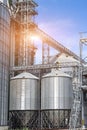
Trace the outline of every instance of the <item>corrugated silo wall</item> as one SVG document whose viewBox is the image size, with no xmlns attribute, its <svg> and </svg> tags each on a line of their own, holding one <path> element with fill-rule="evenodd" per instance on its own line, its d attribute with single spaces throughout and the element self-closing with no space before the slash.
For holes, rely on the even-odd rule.
<svg viewBox="0 0 87 130">
<path fill-rule="evenodd" d="M 39 85 L 38 79 L 36 79 L 29 77 L 31 78 L 26 78 L 24 75 L 23 78 L 15 78 L 15 76 L 12 80 L 11 78 L 10 85 L 10 96 L 9 113 L 9 121 L 10 129 L 17 129 L 15 130 L 22 129 L 39 129 L 37 128 L 41 125 L 39 125 L 39 114 L 40 106 L 40 102 Z"/>
<path fill-rule="evenodd" d="M 51 74 L 45 77 L 45 75 L 42 79 L 41 84 L 41 128 L 44 129 L 65 129 L 69 127 L 69 120 L 71 108 L 72 100 L 72 84 L 71 77 L 68 76 L 64 74 L 62 77 L 59 73 L 56 73 L 56 74 L 52 76 Z"/>
<path fill-rule="evenodd" d="M 9 41 L 10 25 L 10 15 L 8 9 L 4 4 L 0 3 L 0 127 L 3 126 L 7 126 L 8 124 L 8 93 L 9 77 Z"/>
</svg>

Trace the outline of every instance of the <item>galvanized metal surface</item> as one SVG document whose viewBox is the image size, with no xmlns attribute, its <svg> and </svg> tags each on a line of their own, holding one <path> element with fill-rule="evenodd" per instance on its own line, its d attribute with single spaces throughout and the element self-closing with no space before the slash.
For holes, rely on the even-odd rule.
<svg viewBox="0 0 87 130">
<path fill-rule="evenodd" d="M 15 78 L 11 79 L 10 86 L 10 110 L 36 110 L 40 109 L 40 90 L 38 82 L 38 78 L 32 75 L 31 78 L 30 75 L 32 74 L 27 73 L 23 73 L 23 74 L 18 75 L 20 76 L 14 77 Z"/>
<path fill-rule="evenodd" d="M 41 83 L 41 108 L 42 110 L 49 109 L 71 109 L 72 101 L 72 82 L 71 77 L 64 73 L 62 73 L 59 71 L 54 71 L 56 72 L 51 72 L 51 73 L 43 77 Z"/>
<path fill-rule="evenodd" d="M 7 124 L 8 108 L 8 91 L 9 75 L 9 35 L 10 31 L 9 33 L 10 29 L 10 15 L 8 10 L 7 7 L 4 6 L 0 4 L 0 126 L 6 126 Z"/>
</svg>

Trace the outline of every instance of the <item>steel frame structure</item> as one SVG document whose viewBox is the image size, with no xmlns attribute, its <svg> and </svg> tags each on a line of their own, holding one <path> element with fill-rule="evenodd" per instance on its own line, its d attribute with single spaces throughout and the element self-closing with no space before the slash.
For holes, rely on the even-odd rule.
<svg viewBox="0 0 87 130">
<path fill-rule="evenodd" d="M 74 73 L 73 78 L 74 78 L 73 85 L 73 97 L 74 95 L 73 100 L 73 105 L 72 105 L 70 118 L 69 125 L 69 130 L 75 129 L 74 130 L 77 128 L 80 128 L 81 126 L 81 67 L 79 62 L 79 66 L 74 68 L 74 72 L 73 75 Z"/>
<path fill-rule="evenodd" d="M 81 68 L 82 74 L 81 72 L 81 77 L 82 85 L 81 83 L 82 95 L 82 105 L 81 110 L 82 110 L 81 114 L 82 120 L 82 128 L 84 129 L 86 124 L 85 123 L 85 117 L 84 112 L 85 114 L 85 107 L 87 106 L 84 106 L 85 100 L 84 102 L 85 93 L 87 92 L 86 87 L 87 89 L 86 75 L 87 71 L 86 73 L 87 67 L 84 67 L 81 63 Z M 79 42 L 80 46 L 79 44 L 80 48 L 80 58 L 83 59 L 83 53 L 84 49 L 83 46 L 87 46 L 87 32 L 80 32 L 80 44 Z M 86 88 L 83 89 L 83 88 L 84 84 Z M 87 56 L 84 58 L 84 61 L 87 57 Z M 86 60 L 85 62 L 87 63 Z M 85 37 L 85 35 L 86 35 L 86 36 Z"/>
<path fill-rule="evenodd" d="M 12 15 L 11 19 L 13 23 L 17 26 L 17 28 L 13 27 L 15 28 L 14 32 L 15 31 L 20 39 L 17 44 L 17 41 L 15 41 L 15 45 L 16 43 L 17 47 L 20 42 L 18 53 L 19 54 L 17 54 L 15 49 L 16 48 L 12 48 L 14 53 L 16 53 L 17 55 L 15 59 L 15 57 L 12 53 L 13 57 L 10 59 L 19 60 L 16 62 L 18 62 L 18 66 L 24 65 L 22 66 L 33 65 L 34 63 L 34 58 L 36 47 L 31 45 L 33 45 L 33 43 L 31 43 L 30 39 L 31 35 L 35 35 L 39 36 L 42 41 L 42 64 L 49 64 L 50 50 L 49 48 L 50 46 L 55 49 L 59 52 L 68 54 L 68 55 L 72 56 L 76 59 L 79 59 L 79 57 L 71 51 L 65 47 L 60 43 L 55 40 L 50 36 L 47 34 L 37 26 L 34 20 L 35 15 L 37 15 L 38 14 L 36 10 L 34 9 L 38 6 L 37 3 L 32 0 L 28 0 L 28 1 L 15 2 L 16 9 L 14 10 L 17 10 L 13 13 L 12 11 Z M 17 40 L 17 36 L 15 39 L 13 39 L 14 36 L 11 36 L 14 41 L 15 40 Z M 29 36 L 27 40 L 25 35 Z M 13 66 L 15 66 L 15 64 L 10 65 Z M 29 56 L 31 56 L 30 59 L 29 61 Z M 14 42 L 12 45 L 13 46 Z M 11 31 L 13 31 L 12 29 Z M 11 25 L 12 27 L 12 24 Z"/>
<path fill-rule="evenodd" d="M 50 48 L 48 44 L 46 44 L 43 40 L 42 45 L 42 64 L 49 64 L 49 61 L 50 57 L 49 59 L 50 55 Z"/>
<path fill-rule="evenodd" d="M 34 64 L 34 58 L 36 47 L 34 45 L 32 40 L 31 39 L 32 32 L 37 25 L 35 23 L 34 19 L 35 15 L 37 15 L 38 14 L 36 10 L 35 11 L 35 7 L 39 6 L 33 1 L 33 0 L 28 0 L 30 1 L 16 1 L 14 2 L 16 10 L 17 10 L 15 14 L 12 13 L 11 22 L 12 20 L 11 25 L 11 33 L 12 31 L 14 35 L 11 34 L 11 52 L 12 57 L 11 60 L 13 59 L 16 61 L 12 63 L 11 62 L 11 66 L 21 66 L 21 65 L 23 66 L 30 65 Z M 13 51 L 14 53 L 13 55 L 12 53 Z"/>
<path fill-rule="evenodd" d="M 41 130 L 46 129 L 54 129 L 65 128 L 69 128 L 69 123 L 70 111 L 68 110 L 42 110 L 32 111 L 34 110 L 28 111 L 29 110 L 23 111 L 21 110 L 17 111 L 13 110 L 15 111 L 10 111 L 9 114 L 9 128 L 10 130 L 27 129 L 27 130 L 32 129 L 43 129 Z M 25 117 L 26 114 L 26 119 Z"/>
<path fill-rule="evenodd" d="M 33 0 L 29 0 L 30 3 L 32 3 L 31 6 L 30 6 L 32 11 L 34 11 L 35 12 L 30 12 L 28 9 L 28 8 L 30 4 L 29 3 L 24 1 L 25 2 L 18 3 L 17 1 L 16 6 L 18 10 L 17 9 L 15 16 L 16 14 L 16 17 L 12 16 L 12 21 L 19 26 L 20 24 L 20 28 L 19 31 L 21 35 L 20 41 L 19 54 L 17 54 L 18 62 L 18 66 L 15 66 L 15 64 L 12 64 L 11 69 L 11 73 L 13 76 L 15 72 L 16 74 L 24 71 L 25 70 L 31 72 L 35 74 L 36 73 L 41 77 L 45 72 L 49 71 L 53 68 L 58 68 L 56 69 L 62 68 L 66 68 L 71 67 L 73 68 L 73 72 L 71 74 L 73 77 L 74 79 L 75 77 L 77 82 L 73 84 L 73 88 L 75 88 L 74 95 L 74 99 L 73 106 L 71 111 L 70 122 L 69 124 L 70 128 L 71 129 L 76 127 L 78 117 L 80 113 L 80 109 L 81 97 L 80 88 L 79 90 L 81 83 L 78 81 L 81 81 L 81 73 L 80 75 L 81 68 L 79 63 L 63 63 L 49 64 L 49 60 L 50 52 L 49 48 L 50 46 L 55 49 L 59 52 L 67 54 L 74 57 L 75 59 L 80 60 L 80 59 L 78 56 L 55 40 L 38 27 L 32 19 L 28 20 L 28 16 L 31 14 L 33 16 L 31 16 L 33 19 L 36 14 L 37 16 L 37 12 L 35 11 L 35 7 L 37 7 L 37 5 Z M 30 33 L 29 34 L 28 36 L 30 37 L 29 35 L 34 34 L 38 35 L 41 38 L 42 42 L 42 64 L 38 65 L 34 65 L 33 63 L 35 62 L 29 62 L 29 64 L 27 63 L 28 61 L 28 57 L 29 55 L 27 49 L 28 47 L 26 46 L 27 44 L 25 40 L 26 40 L 25 36 L 26 31 Z M 39 118 L 40 120 L 42 115 L 44 118 L 41 123 L 39 119 L 39 129 L 40 128 L 44 126 L 44 128 L 51 127 L 49 128 L 58 128 L 58 125 L 57 127 L 51 122 L 49 122 L 49 116 L 47 116 L 49 112 L 47 111 L 39 111 Z M 14 117 L 14 113 L 12 112 L 10 112 L 10 119 Z M 38 127 L 37 123 L 36 126 L 33 128 L 37 129 Z M 31 60 L 33 60 L 34 56 L 34 55 L 32 55 Z M 65 121 L 65 118 L 62 122 L 62 126 Z M 35 114 L 34 117 L 32 120 L 36 119 L 36 118 Z M 22 128 L 26 126 L 27 125 L 23 126 L 22 124 Z M 18 111 L 16 114 L 19 115 Z M 22 40 L 23 36 L 25 38 Z M 32 129 L 33 127 L 34 123 L 33 125 L 32 123 Z M 36 48 L 33 46 L 34 48 L 32 48 L 35 49 Z M 33 54 L 34 54 L 34 50 L 33 50 Z M 30 126 L 29 124 L 29 128 L 31 128 Z M 21 21 L 21 26 L 20 23 Z M 13 57 L 12 58 L 15 60 Z M 22 112 L 21 115 L 22 117 Z M 18 21 L 20 20 L 20 22 Z M 16 29 L 15 31 L 17 31 Z M 77 108 L 76 106 L 77 104 Z M 75 123 L 74 121 L 75 119 Z M 30 50 L 30 47 L 29 48 Z M 41 112 L 41 115 L 40 114 Z M 50 126 L 49 125 L 50 123 Z M 43 126 L 40 126 L 41 125 Z"/>
<path fill-rule="evenodd" d="M 79 50 L 80 48 L 80 58 L 79 63 L 78 72 L 75 73 L 78 74 L 79 78 L 78 76 L 79 82 L 76 86 L 75 91 L 75 95 L 73 107 L 71 112 L 70 123 L 70 129 L 74 128 L 75 130 L 78 126 L 79 125 L 79 127 L 85 128 L 84 123 L 84 113 L 83 98 L 82 86 L 83 84 L 83 74 L 86 69 L 86 67 L 84 71 L 84 67 L 82 62 L 83 56 L 82 58 L 83 50 L 83 45 L 87 46 L 86 42 L 87 44 L 87 39 L 85 36 L 84 38 L 84 33 L 86 34 L 86 32 L 85 32 L 81 32 L 80 35 Z M 78 124 L 79 120 L 79 116 L 81 120 L 80 119 L 80 124 L 82 125 L 80 125 Z"/>
<path fill-rule="evenodd" d="M 70 110 L 45 110 L 41 111 L 41 129 L 60 129 L 61 127 L 61 129 L 65 128 L 69 128 L 69 124 Z"/>
<path fill-rule="evenodd" d="M 37 109 L 36 111 L 32 110 L 18 110 L 16 111 L 15 109 L 14 111 L 10 111 L 9 114 L 9 128 L 10 130 L 27 129 L 27 130 L 32 129 L 38 129 L 40 125 L 39 124 L 39 112 Z"/>
</svg>

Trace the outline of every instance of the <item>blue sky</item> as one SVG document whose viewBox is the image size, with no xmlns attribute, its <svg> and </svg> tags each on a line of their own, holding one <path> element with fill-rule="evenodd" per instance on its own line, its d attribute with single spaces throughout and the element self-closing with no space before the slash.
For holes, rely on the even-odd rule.
<svg viewBox="0 0 87 130">
<path fill-rule="evenodd" d="M 83 32 L 87 31 L 87 0 L 36 0 L 38 4 L 39 5 L 37 9 L 38 11 L 38 16 L 36 17 L 36 21 L 38 24 L 38 26 L 55 39 L 68 48 L 77 54 L 79 54 L 79 39 L 80 37 L 79 32 Z M 85 50 L 84 53 L 86 53 Z"/>
</svg>

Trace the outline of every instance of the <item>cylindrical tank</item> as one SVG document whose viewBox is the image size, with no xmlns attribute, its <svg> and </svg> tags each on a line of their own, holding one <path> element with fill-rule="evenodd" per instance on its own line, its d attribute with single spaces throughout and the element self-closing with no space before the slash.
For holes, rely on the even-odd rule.
<svg viewBox="0 0 87 130">
<path fill-rule="evenodd" d="M 8 110 L 8 92 L 9 76 L 9 41 L 10 35 L 9 37 L 10 31 L 10 15 L 8 10 L 7 7 L 4 7 L 6 6 L 0 3 L 0 126 L 7 126 Z"/>
<path fill-rule="evenodd" d="M 38 111 L 40 108 L 40 100 L 39 102 L 40 98 L 39 79 L 35 76 L 29 73 L 25 72 L 22 73 L 12 78 L 10 84 L 10 109 L 9 107 L 10 111 L 10 122 L 13 128 L 22 127 L 22 126 L 27 127 L 31 128 L 30 127 L 32 126 L 33 128 L 34 123 L 33 120 L 38 117 Z M 32 123 L 33 123 L 32 125 L 31 123 Z M 19 122 L 21 123 L 18 123 Z"/>
<path fill-rule="evenodd" d="M 68 127 L 69 120 L 69 116 L 72 103 L 72 82 L 71 77 L 63 72 L 56 70 L 52 70 L 52 72 L 42 77 L 41 84 L 41 102 L 42 118 L 42 127 L 45 128 L 45 127 L 47 128 L 51 128 Z M 48 125 L 46 125 L 44 120 L 47 120 L 48 121 Z"/>
</svg>

